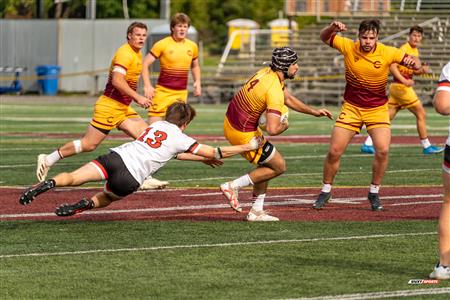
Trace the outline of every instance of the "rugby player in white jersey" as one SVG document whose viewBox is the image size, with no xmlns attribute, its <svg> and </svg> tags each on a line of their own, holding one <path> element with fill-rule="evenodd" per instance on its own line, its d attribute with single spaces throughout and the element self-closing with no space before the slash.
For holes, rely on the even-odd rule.
<svg viewBox="0 0 450 300">
<path fill-rule="evenodd" d="M 262 141 L 255 138 L 246 144 L 233 146 L 213 147 L 199 143 L 194 139 L 182 133 L 195 116 L 195 109 L 187 103 L 177 102 L 167 108 L 165 121 L 158 121 L 148 126 L 145 130 L 136 140 L 111 149 L 110 153 L 99 157 L 70 173 L 60 173 L 53 178 L 42 182 L 24 191 L 19 200 L 21 204 L 25 205 L 30 203 L 40 194 L 56 187 L 77 186 L 90 182 L 106 180 L 104 190 L 89 198 L 84 198 L 75 204 L 64 204 L 58 207 L 55 212 L 59 216 L 70 216 L 85 210 L 106 207 L 114 201 L 121 199 L 137 191 L 142 183 L 148 176 L 153 174 L 166 164 L 170 159 L 175 158 L 182 160 L 197 160 L 213 167 L 222 165 L 220 158 L 224 158 L 259 148 Z"/>
</svg>

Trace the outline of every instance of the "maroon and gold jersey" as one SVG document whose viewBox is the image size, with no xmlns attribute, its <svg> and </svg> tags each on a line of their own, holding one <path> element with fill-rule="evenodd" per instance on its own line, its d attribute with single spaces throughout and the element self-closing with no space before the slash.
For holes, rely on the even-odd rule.
<svg viewBox="0 0 450 300">
<path fill-rule="evenodd" d="M 253 77 L 252 76 L 232 99 L 228 106 L 226 116 L 233 128 L 242 132 L 248 132 L 257 130 L 259 118 L 264 111 L 277 114 L 281 117 L 281 113 L 284 103 L 284 82 L 278 76 L 276 72 L 272 71 L 270 67 L 259 70 Z"/>
<path fill-rule="evenodd" d="M 418 48 L 413 48 L 408 42 L 404 44 L 398 49 L 404 50 L 403 51 L 407 54 L 412 56 L 419 57 L 419 52 Z M 414 72 L 412 69 L 404 67 L 399 65 L 398 68 L 398 69 L 402 75 L 404 77 L 407 79 L 412 79 L 414 74 Z M 395 75 L 394 78 L 394 82 L 398 83 L 402 83 L 400 81 L 395 78 Z"/>
<path fill-rule="evenodd" d="M 381 43 L 377 43 L 372 51 L 368 53 L 360 50 L 360 45 L 359 41 L 356 42 L 338 35 L 333 35 L 330 40 L 330 46 L 338 50 L 344 55 L 346 84 L 344 96 L 344 100 L 359 107 L 366 108 L 378 107 L 386 103 L 388 100 L 386 93 L 389 71 L 389 66 L 393 63 L 397 63 L 401 64 L 406 54 L 404 51 L 394 47 L 387 46 Z"/>
<path fill-rule="evenodd" d="M 112 60 L 111 65 L 109 71 L 108 81 L 105 88 L 103 95 L 113 99 L 126 105 L 129 105 L 133 100 L 132 98 L 122 93 L 116 88 L 112 85 L 112 76 L 113 72 L 118 72 L 125 75 L 125 79 L 127 83 L 133 90 L 137 89 L 138 82 L 142 69 L 142 55 L 140 50 L 135 50 L 127 43 L 119 48 L 116 52 Z"/>
<path fill-rule="evenodd" d="M 188 39 L 178 42 L 173 39 L 171 35 L 155 43 L 150 52 L 156 59 L 160 59 L 160 73 L 157 84 L 164 87 L 174 90 L 183 90 L 187 89 L 188 77 L 189 70 L 193 60 L 198 59 L 198 48 L 195 42 Z"/>
</svg>

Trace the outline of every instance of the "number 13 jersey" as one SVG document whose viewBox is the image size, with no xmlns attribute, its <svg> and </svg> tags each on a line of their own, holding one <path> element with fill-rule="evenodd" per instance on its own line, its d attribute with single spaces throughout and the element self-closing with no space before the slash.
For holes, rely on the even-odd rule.
<svg viewBox="0 0 450 300">
<path fill-rule="evenodd" d="M 124 162 L 127 168 L 136 180 L 141 184 L 148 176 L 153 174 L 170 160 L 180 153 L 188 152 L 189 153 L 196 154 L 200 146 L 197 141 L 183 133 L 177 125 L 164 121 L 159 121 L 152 124 L 143 132 L 139 138 L 132 142 L 126 143 L 118 147 L 111 148 L 111 151 L 118 153 Z"/>
</svg>

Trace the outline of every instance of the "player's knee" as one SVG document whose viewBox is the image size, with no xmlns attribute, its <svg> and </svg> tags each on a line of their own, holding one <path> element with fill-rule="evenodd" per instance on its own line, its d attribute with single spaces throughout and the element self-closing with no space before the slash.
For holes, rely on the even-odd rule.
<svg viewBox="0 0 450 300">
<path fill-rule="evenodd" d="M 382 146 L 383 147 L 377 147 L 375 150 L 375 157 L 378 159 L 383 159 L 383 160 L 388 158 L 389 151 L 389 147 L 387 145 L 386 147 Z"/>
<path fill-rule="evenodd" d="M 329 151 L 327 155 L 327 160 L 331 162 L 334 162 L 339 160 L 342 154 L 342 151 L 334 147 L 330 147 Z"/>
<path fill-rule="evenodd" d="M 275 173 L 276 171 L 277 175 L 280 175 L 286 172 L 287 166 L 286 168 L 286 163 L 284 159 L 282 159 L 279 164 L 278 163 L 275 169 Z"/>
</svg>

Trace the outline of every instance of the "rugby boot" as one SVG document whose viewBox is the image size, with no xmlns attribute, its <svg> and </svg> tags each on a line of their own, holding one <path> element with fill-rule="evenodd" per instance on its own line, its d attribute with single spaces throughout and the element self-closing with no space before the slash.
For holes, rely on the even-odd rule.
<svg viewBox="0 0 450 300">
<path fill-rule="evenodd" d="M 442 152 L 446 149 L 443 147 L 439 147 L 432 145 L 431 145 L 428 147 L 423 149 L 423 154 L 428 155 L 433 154 L 437 154 Z"/>
<path fill-rule="evenodd" d="M 228 201 L 231 208 L 237 212 L 241 212 L 242 211 L 242 207 L 240 205 L 238 198 L 238 193 L 239 189 L 237 188 L 232 188 L 231 186 L 231 182 L 227 182 L 220 185 L 220 189 L 222 193 Z"/>
<path fill-rule="evenodd" d="M 435 267 L 433 271 L 429 276 L 429 278 L 434 279 L 442 280 L 446 280 L 450 279 L 450 268 L 446 266 L 440 265 L 440 263 L 438 263 Z"/>
<path fill-rule="evenodd" d="M 39 154 L 37 159 L 37 163 L 36 174 L 38 181 L 41 182 L 45 180 L 48 173 L 50 167 L 46 165 L 45 160 L 47 156 L 46 154 Z"/>
<path fill-rule="evenodd" d="M 37 184 L 37 185 L 33 186 L 29 188 L 24 192 L 22 194 L 19 200 L 19 204 L 25 205 L 29 204 L 33 201 L 35 197 L 42 193 L 47 191 L 55 187 L 55 182 L 53 179 L 49 179 Z"/>
<path fill-rule="evenodd" d="M 371 209 L 374 211 L 380 211 L 384 210 L 384 209 L 381 203 L 379 198 L 379 194 L 377 193 L 370 193 L 369 191 L 368 198 L 368 199 L 371 205 Z"/>
<path fill-rule="evenodd" d="M 331 192 L 321 192 L 318 197 L 314 204 L 313 203 L 313 208 L 316 209 L 322 209 L 325 205 L 331 198 Z"/>
<path fill-rule="evenodd" d="M 87 210 L 94 208 L 94 203 L 92 199 L 86 199 L 84 198 L 78 202 L 74 204 L 63 204 L 56 208 L 55 213 L 57 215 L 63 217 L 71 216 L 84 211 Z"/>
<path fill-rule="evenodd" d="M 373 146 L 371 145 L 369 145 L 363 144 L 360 149 L 360 150 L 362 153 L 373 154 L 375 153 L 375 150 Z"/>
</svg>

